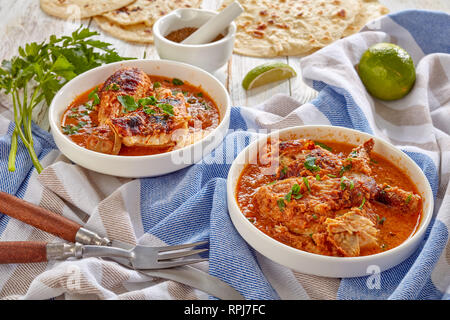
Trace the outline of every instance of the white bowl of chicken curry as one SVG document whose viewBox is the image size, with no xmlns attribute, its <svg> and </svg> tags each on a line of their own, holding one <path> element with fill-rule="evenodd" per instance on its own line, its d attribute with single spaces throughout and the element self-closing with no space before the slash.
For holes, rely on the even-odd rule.
<svg viewBox="0 0 450 320">
<path fill-rule="evenodd" d="M 329 277 L 352 277 L 369 275 L 391 268 L 409 257 L 420 244 L 432 216 L 433 204 L 433 195 L 428 181 L 420 168 L 404 153 L 385 141 L 367 134 L 346 128 L 329 126 L 305 126 L 284 129 L 252 143 L 237 156 L 230 170 L 227 183 L 229 214 L 237 230 L 252 247 L 272 260 L 299 272 Z"/>
<path fill-rule="evenodd" d="M 91 70 L 75 78 L 65 85 L 56 95 L 50 107 L 49 119 L 54 140 L 61 152 L 74 162 L 88 169 L 102 173 L 122 177 L 147 177 L 163 175 L 186 167 L 196 162 L 220 144 L 229 127 L 230 101 L 227 91 L 217 79 L 199 68 L 178 62 L 161 60 L 131 60 L 105 65 Z"/>
</svg>

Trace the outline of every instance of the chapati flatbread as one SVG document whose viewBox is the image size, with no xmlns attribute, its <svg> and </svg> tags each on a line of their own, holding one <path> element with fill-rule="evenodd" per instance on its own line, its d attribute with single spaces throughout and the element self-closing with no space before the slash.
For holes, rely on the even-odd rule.
<svg viewBox="0 0 450 320">
<path fill-rule="evenodd" d="M 262 0 L 239 0 L 245 11 L 236 19 L 237 29 L 234 53 L 257 57 L 271 57 L 291 55 L 303 55 L 341 38 L 347 27 L 353 23 L 360 9 L 360 0 L 282 0 L 278 1 Z M 225 0 L 222 9 L 229 4 L 234 0 Z"/>
<path fill-rule="evenodd" d="M 355 18 L 354 22 L 348 26 L 348 27 L 344 32 L 343 36 L 345 37 L 360 31 L 367 23 L 380 17 L 390 12 L 386 7 L 381 4 L 376 0 L 361 0 L 361 8 L 359 12 Z"/>
<path fill-rule="evenodd" d="M 130 25 L 120 25 L 102 16 L 97 16 L 93 19 L 102 30 L 119 39 L 132 42 L 141 43 L 153 43 L 153 36 L 152 27 L 142 23 Z"/>
<path fill-rule="evenodd" d="M 71 17 L 83 19 L 97 15 L 126 6 L 134 2 L 136 0 L 94 0 L 96 1 L 88 0 L 40 0 L 41 9 L 48 14 L 60 18 L 66 19 Z"/>
<path fill-rule="evenodd" d="M 117 24 L 125 26 L 143 23 L 149 26 L 153 26 L 154 22 L 159 18 L 178 8 L 199 8 L 201 4 L 202 0 L 173 0 L 169 1 L 163 0 L 136 0 L 134 3 L 118 10 L 113 10 L 102 15 L 105 16 L 104 17 Z"/>
</svg>

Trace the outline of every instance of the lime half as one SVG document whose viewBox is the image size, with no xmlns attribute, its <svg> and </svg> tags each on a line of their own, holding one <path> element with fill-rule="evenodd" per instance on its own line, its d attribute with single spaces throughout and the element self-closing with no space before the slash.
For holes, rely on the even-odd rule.
<svg viewBox="0 0 450 320">
<path fill-rule="evenodd" d="M 297 74 L 293 68 L 287 64 L 280 62 L 273 63 L 268 63 L 260 65 L 254 68 L 247 73 L 242 82 L 243 88 L 247 90 L 260 86 L 274 82 L 290 78 L 296 76 Z"/>
<path fill-rule="evenodd" d="M 369 93 L 375 97 L 384 100 L 395 100 L 403 97 L 410 92 L 415 82 L 416 76 L 415 67 L 412 59 L 407 51 L 397 45 L 390 43 L 379 43 L 370 47 L 362 56 L 358 65 L 357 69 L 359 76 Z"/>
</svg>

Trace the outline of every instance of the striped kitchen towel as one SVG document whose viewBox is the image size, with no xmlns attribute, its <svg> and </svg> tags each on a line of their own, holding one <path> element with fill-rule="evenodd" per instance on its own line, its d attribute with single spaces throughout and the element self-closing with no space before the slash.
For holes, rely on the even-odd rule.
<svg viewBox="0 0 450 320">
<path fill-rule="evenodd" d="M 302 60 L 302 72 L 305 82 L 320 92 L 315 100 L 302 105 L 286 96 L 278 95 L 258 106 L 232 108 L 230 132 L 220 146 L 200 162 L 177 172 L 160 177 L 140 179 L 125 179 L 102 175 L 85 169 L 70 162 L 57 150 L 50 134 L 34 126 L 35 149 L 45 169 L 39 176 L 34 169 L 24 147 L 19 145 L 16 173 L 7 172 L 9 142 L 14 126 L 5 113 L 0 116 L 0 189 L 68 217 L 112 239 L 151 245 L 171 244 L 203 240 L 209 241 L 209 262 L 196 266 L 225 281 L 249 299 L 450 299 L 450 248 L 448 235 L 450 224 L 450 37 L 450 16 L 444 13 L 424 11 L 405 11 L 384 17 L 369 24 L 359 33 L 336 42 Z M 271 261 L 253 250 L 236 232 L 228 215 L 226 199 L 226 178 L 231 162 L 237 154 L 257 136 L 258 129 L 275 129 L 304 124 L 321 124 L 349 127 L 376 135 L 391 142 L 412 158 L 422 169 L 430 182 L 435 198 L 434 216 L 424 240 L 419 249 L 401 264 L 380 274 L 379 286 L 369 285 L 369 276 L 349 279 L 324 278 L 295 272 Z M 90 258 L 74 261 L 0 266 L 0 299 L 208 299 L 207 294 L 175 282 L 147 277 L 111 262 Z M 390 102 L 375 101 L 366 92 L 354 68 L 362 53 L 371 45 L 378 42 L 391 42 L 399 44 L 411 54 L 417 68 L 417 81 L 411 93 L 401 100 Z M 0 241 L 31 240 L 56 241 L 54 237 L 3 215 L 0 219 Z"/>
</svg>

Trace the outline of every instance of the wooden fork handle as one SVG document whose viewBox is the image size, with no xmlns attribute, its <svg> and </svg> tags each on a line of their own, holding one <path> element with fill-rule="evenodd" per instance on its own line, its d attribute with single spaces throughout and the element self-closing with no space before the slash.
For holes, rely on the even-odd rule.
<svg viewBox="0 0 450 320">
<path fill-rule="evenodd" d="M 47 262 L 47 255 L 46 242 L 20 241 L 13 241 L 9 242 L 0 242 L 0 264 L 21 263 L 26 263 Z"/>
<path fill-rule="evenodd" d="M 38 206 L 30 203 L 4 192 L 0 192 L 0 212 L 34 227 L 52 234 L 71 242 L 75 242 L 77 233 L 81 226 L 77 223 L 60 215 Z"/>
</svg>

